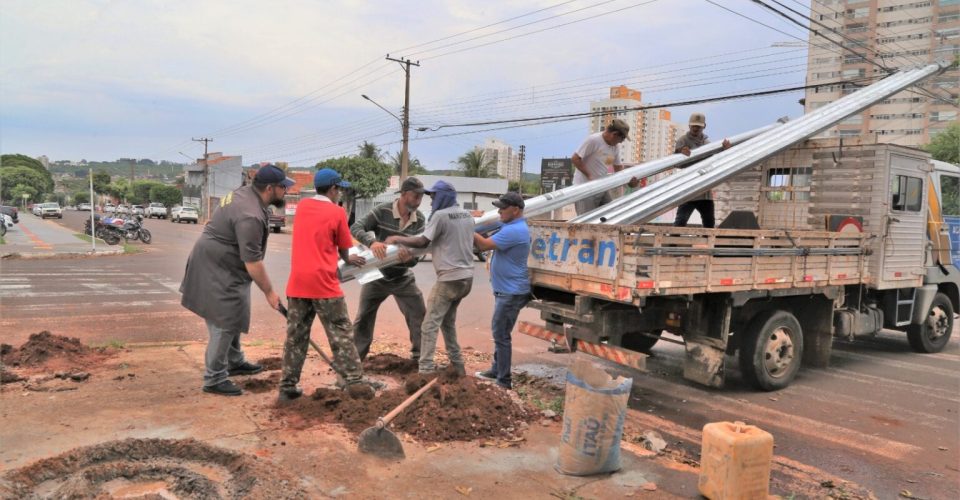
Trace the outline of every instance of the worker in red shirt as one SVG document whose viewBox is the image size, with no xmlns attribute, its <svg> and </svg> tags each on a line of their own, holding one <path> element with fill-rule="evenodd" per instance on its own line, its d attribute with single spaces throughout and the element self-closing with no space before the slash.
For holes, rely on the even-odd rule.
<svg viewBox="0 0 960 500">
<path fill-rule="evenodd" d="M 286 402 L 297 398 L 303 393 L 298 384 L 309 344 L 310 333 L 315 314 L 320 318 L 332 350 L 335 369 L 345 379 L 347 391 L 352 398 L 371 399 L 375 396 L 373 388 L 362 380 L 361 362 L 353 339 L 353 326 L 337 275 L 338 259 L 342 259 L 352 265 L 361 266 L 366 262 L 362 257 L 349 255 L 348 250 L 353 246 L 345 210 L 337 204 L 342 190 L 351 186 L 334 169 L 324 168 L 315 173 L 314 184 L 317 194 L 314 198 L 298 202 L 296 221 L 293 231 L 291 269 L 286 291 L 288 299 L 287 334 L 283 355 L 279 402 Z"/>
</svg>

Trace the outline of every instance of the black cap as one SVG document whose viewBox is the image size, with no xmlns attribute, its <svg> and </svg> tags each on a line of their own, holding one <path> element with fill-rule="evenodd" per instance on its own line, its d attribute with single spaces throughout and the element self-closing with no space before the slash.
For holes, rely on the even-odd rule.
<svg viewBox="0 0 960 500">
<path fill-rule="evenodd" d="M 491 203 L 498 208 L 505 208 L 511 206 L 515 206 L 523 209 L 525 206 L 524 200 L 520 194 L 515 192 L 507 192 L 499 197 L 499 199 Z"/>
<path fill-rule="evenodd" d="M 401 193 L 409 191 L 413 191 L 419 194 L 423 194 L 425 190 L 423 183 L 415 177 L 407 177 L 401 185 L 399 193 Z"/>
</svg>

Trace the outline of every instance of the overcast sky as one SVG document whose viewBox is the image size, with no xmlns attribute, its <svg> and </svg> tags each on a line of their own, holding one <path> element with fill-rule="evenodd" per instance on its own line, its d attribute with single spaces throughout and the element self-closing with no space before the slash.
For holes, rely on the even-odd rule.
<svg viewBox="0 0 960 500">
<path fill-rule="evenodd" d="M 213 137 L 209 150 L 243 155 L 244 165 L 259 161 L 288 161 L 295 166 L 311 166 L 324 158 L 352 153 L 364 139 L 399 152 L 400 122 L 360 97 L 364 93 L 398 115 L 402 111 L 404 81 L 398 64 L 382 60 L 387 53 L 422 61 L 411 74 L 412 127 L 429 127 L 589 111 L 589 101 L 606 98 L 610 86 L 624 83 L 643 92 L 644 103 L 661 103 L 804 84 L 806 50 L 794 39 L 700 0 L 398 1 L 170 1 L 0 0 L 0 151 L 61 159 L 111 160 L 122 157 L 180 160 L 202 156 L 203 146 L 190 138 Z M 450 162 L 489 136 L 527 147 L 526 171 L 537 172 L 542 157 L 569 157 L 588 132 L 586 118 L 492 131 L 510 124 L 411 132 L 411 153 L 431 169 L 450 168 Z M 715 139 L 770 123 L 780 116 L 802 114 L 797 92 L 773 97 L 671 108 L 675 121 L 684 122 L 693 110 L 707 113 L 707 133 Z M 718 3 L 806 41 L 806 32 L 744 0 L 723 0 Z M 807 2 L 791 2 L 798 9 Z"/>
</svg>

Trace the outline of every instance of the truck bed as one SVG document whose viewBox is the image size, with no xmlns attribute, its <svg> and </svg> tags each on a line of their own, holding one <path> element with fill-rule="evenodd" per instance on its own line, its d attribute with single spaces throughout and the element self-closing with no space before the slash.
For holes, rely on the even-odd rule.
<svg viewBox="0 0 960 500">
<path fill-rule="evenodd" d="M 643 297 L 751 290 L 815 287 L 865 283 L 869 241 L 875 238 L 870 234 L 803 230 L 761 230 L 684 228 L 656 225 L 600 225 L 542 221 L 529 221 L 532 243 L 528 262 L 533 285 L 639 306 Z"/>
</svg>

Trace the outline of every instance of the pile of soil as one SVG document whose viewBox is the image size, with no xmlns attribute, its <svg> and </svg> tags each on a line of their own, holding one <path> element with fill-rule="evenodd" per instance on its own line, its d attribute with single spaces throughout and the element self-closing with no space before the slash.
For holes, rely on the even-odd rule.
<svg viewBox="0 0 960 500">
<path fill-rule="evenodd" d="M 257 361 L 257 365 L 258 364 L 262 365 L 264 370 L 267 371 L 280 370 L 282 367 L 282 357 L 267 357 Z"/>
<path fill-rule="evenodd" d="M 278 390 L 281 375 L 278 373 L 274 373 L 264 378 L 255 378 L 242 381 L 239 385 L 246 391 L 254 393 L 261 393 L 273 390 Z"/>
<path fill-rule="evenodd" d="M 482 383 L 471 377 L 459 377 L 444 371 L 440 380 L 394 420 L 391 425 L 392 429 L 403 431 L 424 442 L 467 441 L 485 438 L 513 439 L 520 434 L 524 423 L 530 421 L 534 415 L 512 399 L 506 391 L 492 384 Z M 275 410 L 282 415 L 295 415 L 307 420 L 342 424 L 351 432 L 358 433 L 375 424 L 378 417 L 384 416 L 429 380 L 415 374 L 406 381 L 404 389 L 395 389 L 382 392 L 373 401 L 353 400 L 343 391 L 320 388 L 309 398 L 302 398 Z"/>
<path fill-rule="evenodd" d="M 53 365 L 75 369 L 82 369 L 99 363 L 108 356 L 106 349 L 96 349 L 88 347 L 82 344 L 79 339 L 55 335 L 46 330 L 31 335 L 26 343 L 17 348 L 7 345 L 0 346 L 0 352 L 3 364 L 9 367 L 30 368 Z"/>
<path fill-rule="evenodd" d="M 14 372 L 7 369 L 0 364 L 0 385 L 5 384 L 17 382 L 26 380 L 26 378 L 21 376 Z"/>
<path fill-rule="evenodd" d="M 259 461 L 255 457 L 208 445 L 195 440 L 127 439 L 72 450 L 56 457 L 42 460 L 8 473 L 0 479 L 0 498 L 46 497 L 55 498 L 209 498 L 306 498 L 306 492 L 299 486 L 296 478 L 273 466 Z"/>
<path fill-rule="evenodd" d="M 418 361 L 407 358 L 403 358 L 394 354 L 385 353 L 367 357 L 364 361 L 362 366 L 364 373 L 389 374 L 406 375 L 418 371 Z"/>
</svg>

